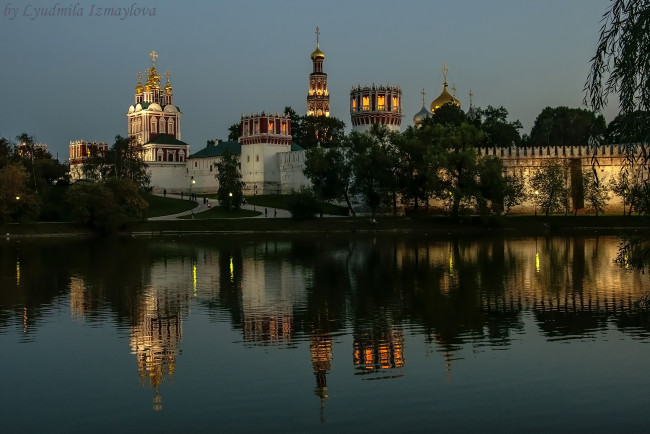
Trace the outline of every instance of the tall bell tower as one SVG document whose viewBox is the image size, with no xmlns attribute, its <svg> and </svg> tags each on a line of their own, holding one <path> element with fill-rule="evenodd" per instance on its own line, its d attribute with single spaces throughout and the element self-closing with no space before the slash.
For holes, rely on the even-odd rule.
<svg viewBox="0 0 650 434">
<path fill-rule="evenodd" d="M 327 74 L 323 72 L 323 62 L 326 55 L 319 49 L 319 38 L 320 32 L 318 27 L 316 27 L 316 49 L 312 52 L 311 57 L 313 64 L 313 71 L 309 77 L 309 89 L 307 97 L 307 115 L 314 116 L 324 116 L 328 117 L 330 112 L 330 99 L 327 84 Z"/>
</svg>

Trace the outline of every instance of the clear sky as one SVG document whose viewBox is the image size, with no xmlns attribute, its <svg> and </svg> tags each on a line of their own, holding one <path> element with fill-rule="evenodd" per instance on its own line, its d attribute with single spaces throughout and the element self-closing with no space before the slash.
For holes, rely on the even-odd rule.
<svg viewBox="0 0 650 434">
<path fill-rule="evenodd" d="M 150 67 L 149 51 L 156 50 L 158 72 L 170 70 L 175 102 L 182 110 L 182 139 L 190 144 L 192 153 L 204 148 L 207 139 L 226 139 L 228 126 L 239 121 L 241 115 L 262 111 L 279 112 L 290 105 L 300 114 L 305 114 L 308 76 L 312 69 L 310 54 L 315 48 L 315 26 L 320 28 L 320 47 L 325 54 L 324 70 L 328 75 L 332 114 L 350 125 L 348 105 L 351 85 L 396 84 L 403 88 L 403 130 L 422 106 L 421 90 L 425 88 L 427 108 L 441 91 L 443 62 L 449 67 L 448 78 L 464 108 L 468 109 L 471 88 L 475 107 L 505 106 L 512 120 L 519 119 L 524 127 L 521 133 L 529 133 L 536 117 L 545 106 L 583 107 L 583 89 L 608 0 L 344 0 L 257 0 L 201 1 L 133 0 L 57 1 L 49 0 L 0 0 L 0 135 L 12 139 L 24 130 L 48 146 L 51 153 L 67 160 L 69 141 L 80 139 L 113 142 L 116 134 L 127 135 L 126 111 L 133 102 L 138 73 Z M 155 16 L 97 16 L 99 8 L 134 8 L 155 8 Z M 82 16 L 36 16 L 37 10 L 55 7 L 75 8 Z M 608 122 L 615 117 L 613 108 L 604 114 Z"/>
</svg>

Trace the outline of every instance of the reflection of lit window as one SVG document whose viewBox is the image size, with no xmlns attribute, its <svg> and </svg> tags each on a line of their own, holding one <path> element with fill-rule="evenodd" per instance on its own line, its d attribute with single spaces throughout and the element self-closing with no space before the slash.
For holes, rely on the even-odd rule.
<svg viewBox="0 0 650 434">
<path fill-rule="evenodd" d="M 381 95 L 383 96 L 378 96 L 377 100 L 378 106 L 378 110 L 384 110 L 385 108 L 385 96 Z"/>
<path fill-rule="evenodd" d="M 535 257 L 536 265 L 536 272 L 539 273 L 540 271 L 540 263 L 539 254 L 540 253 L 536 252 L 536 259 Z"/>
<path fill-rule="evenodd" d="M 363 96 L 362 99 L 362 110 L 367 111 L 370 109 L 369 104 L 369 97 L 367 96 Z"/>
</svg>

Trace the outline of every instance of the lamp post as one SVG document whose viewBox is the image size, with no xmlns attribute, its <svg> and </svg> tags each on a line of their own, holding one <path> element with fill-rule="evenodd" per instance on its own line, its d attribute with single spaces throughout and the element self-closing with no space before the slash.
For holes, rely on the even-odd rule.
<svg viewBox="0 0 650 434">
<path fill-rule="evenodd" d="M 535 217 L 537 214 L 537 204 L 539 191 L 537 190 L 534 191 L 535 197 L 534 201 L 535 209 Z"/>
<path fill-rule="evenodd" d="M 190 196 L 189 199 L 192 200 L 193 200 L 192 197 L 192 187 L 195 183 L 195 181 L 194 176 L 191 176 L 190 192 Z"/>
<path fill-rule="evenodd" d="M 232 200 L 232 196 L 233 196 L 232 192 L 229 192 L 229 211 L 231 211 L 233 205 Z"/>
</svg>

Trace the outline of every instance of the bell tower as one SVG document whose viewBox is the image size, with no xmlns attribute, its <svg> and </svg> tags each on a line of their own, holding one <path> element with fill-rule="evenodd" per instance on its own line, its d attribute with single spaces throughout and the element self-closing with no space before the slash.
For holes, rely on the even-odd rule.
<svg viewBox="0 0 650 434">
<path fill-rule="evenodd" d="M 330 99 L 327 87 L 327 74 L 323 72 L 323 62 L 326 55 L 319 49 L 319 38 L 320 32 L 318 27 L 316 27 L 316 49 L 312 52 L 311 57 L 313 64 L 313 71 L 309 77 L 309 89 L 307 97 L 307 115 L 314 116 L 324 116 L 328 117 L 330 112 Z"/>
</svg>

